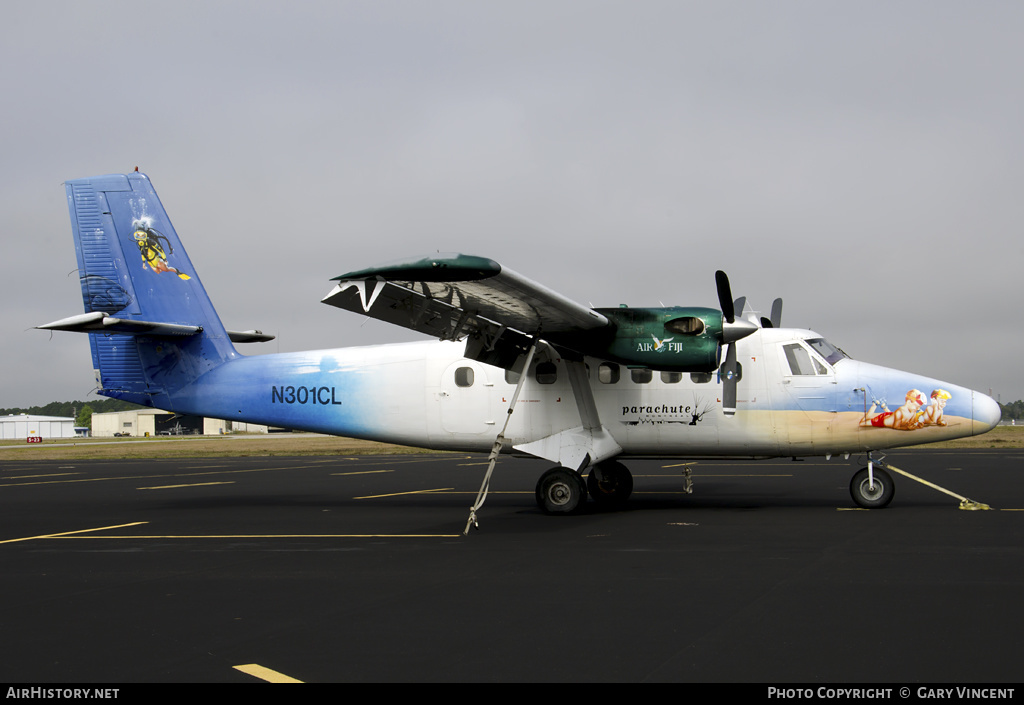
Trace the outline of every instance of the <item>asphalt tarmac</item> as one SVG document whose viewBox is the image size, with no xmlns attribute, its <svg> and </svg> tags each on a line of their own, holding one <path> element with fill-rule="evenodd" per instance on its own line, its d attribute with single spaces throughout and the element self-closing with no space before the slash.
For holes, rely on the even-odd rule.
<svg viewBox="0 0 1024 705">
<path fill-rule="evenodd" d="M 693 466 L 694 495 L 685 494 L 681 461 L 630 461 L 636 491 L 625 509 L 563 517 L 542 515 L 534 501 L 534 484 L 547 465 L 534 460 L 501 459 L 477 530 L 461 535 L 487 463 L 481 456 L 434 455 L 0 463 L 0 632 L 3 636 L 0 682 L 21 684 L 254 683 L 288 678 L 306 682 L 663 682 L 851 684 L 1002 683 L 1020 681 L 1024 590 L 1024 450 L 920 451 L 889 454 L 890 463 L 992 508 L 988 511 L 961 511 L 958 499 L 898 476 L 895 500 L 886 510 L 856 510 L 848 491 L 855 460 L 700 462 Z"/>
</svg>

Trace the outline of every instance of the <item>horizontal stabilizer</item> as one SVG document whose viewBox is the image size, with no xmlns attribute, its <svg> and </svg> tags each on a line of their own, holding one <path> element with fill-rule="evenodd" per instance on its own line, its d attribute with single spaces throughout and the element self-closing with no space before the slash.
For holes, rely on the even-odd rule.
<svg viewBox="0 0 1024 705">
<path fill-rule="evenodd" d="M 244 343 L 267 342 L 275 339 L 275 336 L 262 333 L 262 331 L 257 330 L 239 331 L 227 330 L 230 341 L 234 343 Z"/>
<path fill-rule="evenodd" d="M 40 329 L 76 332 L 107 332 L 134 335 L 173 336 L 191 336 L 203 331 L 201 326 L 166 323 L 112 317 L 102 312 L 91 312 L 63 319 L 35 327 Z"/>
<path fill-rule="evenodd" d="M 101 312 L 92 312 L 67 318 L 35 327 L 39 329 L 67 331 L 72 332 L 107 332 L 134 335 L 167 336 L 189 336 L 197 334 L 204 329 L 200 326 L 166 323 L 117 318 Z M 275 339 L 275 336 L 264 334 L 259 330 L 239 331 L 227 330 L 228 338 L 234 343 L 268 342 Z"/>
</svg>

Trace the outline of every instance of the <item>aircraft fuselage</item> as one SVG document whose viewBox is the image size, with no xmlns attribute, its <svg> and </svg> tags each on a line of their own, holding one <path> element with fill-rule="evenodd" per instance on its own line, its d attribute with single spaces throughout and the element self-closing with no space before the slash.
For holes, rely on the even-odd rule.
<svg viewBox="0 0 1024 705">
<path fill-rule="evenodd" d="M 622 449 L 621 456 L 805 456 L 870 451 L 979 434 L 991 429 L 999 420 L 999 408 L 991 398 L 956 385 L 843 357 L 829 361 L 806 341 L 824 340 L 812 331 L 765 328 L 737 343 L 742 372 L 736 415 L 723 415 L 718 374 L 663 373 L 587 359 L 587 376 L 602 423 Z M 487 452 L 504 422 L 518 376 L 463 357 L 463 343 L 427 342 L 238 357 L 204 375 L 163 402 L 170 410 L 442 450 Z M 580 416 L 562 359 L 542 354 L 534 361 L 505 435 L 510 448 L 579 426 Z M 909 403 L 906 396 L 915 390 L 921 396 Z M 928 415 L 928 409 L 941 403 L 943 408 Z"/>
</svg>

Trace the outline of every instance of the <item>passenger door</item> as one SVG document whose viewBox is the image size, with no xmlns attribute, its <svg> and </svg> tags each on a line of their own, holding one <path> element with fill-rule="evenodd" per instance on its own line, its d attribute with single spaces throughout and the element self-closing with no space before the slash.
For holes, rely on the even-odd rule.
<svg viewBox="0 0 1024 705">
<path fill-rule="evenodd" d="M 486 367 L 472 360 L 464 359 L 449 365 L 442 375 L 439 400 L 442 429 L 451 433 L 481 434 L 487 432 L 496 434 L 495 393 L 494 382 L 489 379 Z"/>
</svg>

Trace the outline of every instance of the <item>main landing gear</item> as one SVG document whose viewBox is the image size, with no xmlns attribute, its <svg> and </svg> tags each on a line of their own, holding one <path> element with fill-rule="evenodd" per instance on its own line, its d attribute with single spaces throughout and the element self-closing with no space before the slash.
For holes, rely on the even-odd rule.
<svg viewBox="0 0 1024 705">
<path fill-rule="evenodd" d="M 618 508 L 625 504 L 633 489 L 633 479 L 628 469 L 622 464 L 616 461 L 605 461 L 592 467 L 586 481 L 579 473 L 565 467 L 556 467 L 544 473 L 538 481 L 535 494 L 538 506 L 545 514 L 572 514 L 581 512 L 585 505 L 588 492 L 598 505 L 604 508 Z"/>
<path fill-rule="evenodd" d="M 570 469 L 562 467 L 556 467 L 544 473 L 538 481 L 535 494 L 538 505 L 545 514 L 572 514 L 580 512 L 585 504 L 587 491 L 586 485 L 580 474 Z"/>
</svg>

